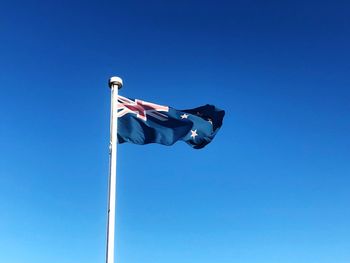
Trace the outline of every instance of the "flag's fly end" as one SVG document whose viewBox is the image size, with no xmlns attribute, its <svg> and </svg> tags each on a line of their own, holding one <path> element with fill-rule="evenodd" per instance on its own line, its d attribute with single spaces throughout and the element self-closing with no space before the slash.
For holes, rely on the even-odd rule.
<svg viewBox="0 0 350 263">
<path fill-rule="evenodd" d="M 114 86 L 118 86 L 118 89 L 121 89 L 123 85 L 123 81 L 120 77 L 114 76 L 110 78 L 109 81 L 109 87 L 112 88 Z"/>
</svg>

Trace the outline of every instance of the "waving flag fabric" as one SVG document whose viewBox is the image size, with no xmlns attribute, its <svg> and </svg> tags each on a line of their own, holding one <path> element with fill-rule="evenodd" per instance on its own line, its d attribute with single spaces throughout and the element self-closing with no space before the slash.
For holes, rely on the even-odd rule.
<svg viewBox="0 0 350 263">
<path fill-rule="evenodd" d="M 210 143 L 222 125 L 222 123 L 225 112 L 212 105 L 205 105 L 197 108 L 186 110 L 177 110 L 167 106 L 164 106 L 136 99 L 136 100 L 118 96 L 118 111 L 117 115 L 118 119 L 118 143 L 128 142 L 142 145 L 152 143 L 157 143 L 165 145 L 171 145 L 180 140 L 184 141 L 196 149 L 202 148 Z"/>
</svg>

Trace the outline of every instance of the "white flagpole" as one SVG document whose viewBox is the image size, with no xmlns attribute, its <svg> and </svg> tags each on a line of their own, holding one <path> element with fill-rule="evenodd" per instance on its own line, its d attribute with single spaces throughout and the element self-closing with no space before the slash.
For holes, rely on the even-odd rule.
<svg viewBox="0 0 350 263">
<path fill-rule="evenodd" d="M 110 154 L 109 163 L 110 167 L 109 172 L 109 182 L 108 205 L 107 233 L 106 263 L 114 263 L 115 232 L 115 222 L 116 200 L 116 175 L 117 153 L 117 128 L 118 124 L 117 115 L 118 91 L 123 85 L 122 79 L 118 77 L 111 77 L 109 81 L 109 86 L 111 90 L 111 105 L 110 128 L 110 137 L 109 156 Z"/>
</svg>

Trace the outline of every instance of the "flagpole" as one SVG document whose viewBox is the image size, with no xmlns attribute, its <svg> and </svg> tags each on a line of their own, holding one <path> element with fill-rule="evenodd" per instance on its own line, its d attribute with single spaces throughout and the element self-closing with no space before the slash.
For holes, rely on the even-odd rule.
<svg viewBox="0 0 350 263">
<path fill-rule="evenodd" d="M 121 78 L 117 77 L 111 77 L 109 81 L 109 86 L 111 90 L 111 104 L 110 127 L 110 134 L 109 157 L 109 182 L 108 201 L 107 234 L 106 259 L 106 263 L 114 263 L 115 232 L 115 224 L 116 202 L 116 176 L 117 154 L 117 133 L 118 127 L 117 114 L 118 90 L 122 87 L 123 83 Z"/>
</svg>

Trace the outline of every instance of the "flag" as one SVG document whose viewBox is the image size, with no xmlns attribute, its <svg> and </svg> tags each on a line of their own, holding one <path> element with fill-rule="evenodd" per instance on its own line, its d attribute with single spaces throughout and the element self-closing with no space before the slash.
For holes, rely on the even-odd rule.
<svg viewBox="0 0 350 263">
<path fill-rule="evenodd" d="M 152 143 L 156 143 L 166 145 L 171 145 L 180 140 L 185 142 L 196 149 L 202 148 L 212 141 L 212 140 L 222 125 L 222 123 L 225 112 L 212 105 L 205 105 L 197 108 L 186 110 L 177 110 L 173 108 L 152 103 L 136 99 L 130 99 L 122 96 L 118 96 L 117 112 L 118 122 L 118 143 L 123 143 L 128 142 L 142 145 Z"/>
</svg>

